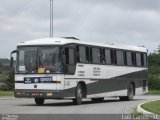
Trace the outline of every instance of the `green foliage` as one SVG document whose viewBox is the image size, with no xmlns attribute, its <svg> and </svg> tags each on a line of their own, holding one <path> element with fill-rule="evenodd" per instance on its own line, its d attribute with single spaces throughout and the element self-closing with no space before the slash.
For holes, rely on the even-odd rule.
<svg viewBox="0 0 160 120">
<path fill-rule="evenodd" d="M 148 85 L 149 89 L 156 90 L 160 90 L 160 53 L 150 53 L 148 57 L 148 74 L 149 72 L 148 77 Z"/>
<path fill-rule="evenodd" d="M 0 73 L 3 71 L 8 71 L 10 68 L 10 60 L 6 59 L 0 59 Z"/>
<path fill-rule="evenodd" d="M 5 75 L 6 77 L 1 81 L 4 83 L 1 87 L 1 90 L 7 91 L 8 90 L 13 90 L 14 88 L 14 72 L 11 70 L 5 73 Z"/>
<path fill-rule="evenodd" d="M 13 90 L 14 86 L 14 82 L 13 84 L 14 80 L 14 74 L 13 69 L 12 69 L 9 67 L 10 63 L 11 62 L 7 59 L 0 59 L 0 82 L 4 83 L 2 85 L 1 87 L 0 85 L 0 90 L 5 90 L 5 91 L 9 90 Z"/>
<path fill-rule="evenodd" d="M 160 74 L 160 54 L 158 53 L 150 53 L 148 57 L 148 62 L 149 68 L 148 71 L 149 69 L 149 74 Z"/>
<path fill-rule="evenodd" d="M 156 90 L 160 90 L 160 80 L 159 75 L 149 74 L 148 77 L 148 83 L 149 89 Z"/>
<path fill-rule="evenodd" d="M 0 90 L 13 90 L 14 86 L 13 81 L 14 83 L 14 73 L 11 69 L 10 71 L 5 71 L 0 74 L 0 77 L 1 81 L 3 84 L 0 88 Z"/>
</svg>

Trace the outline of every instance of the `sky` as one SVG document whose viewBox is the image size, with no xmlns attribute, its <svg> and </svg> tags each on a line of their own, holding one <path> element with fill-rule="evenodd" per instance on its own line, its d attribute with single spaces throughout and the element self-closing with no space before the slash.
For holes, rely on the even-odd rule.
<svg viewBox="0 0 160 120">
<path fill-rule="evenodd" d="M 72 37 L 76 37 L 83 41 L 97 42 L 104 43 L 116 43 L 123 44 L 140 46 L 144 46 L 151 52 L 157 49 L 160 44 L 160 0 L 53 0 L 53 26 L 54 28 L 53 33 L 54 37 L 66 37 L 64 36 Z M 0 0 L 0 58 L 9 58 L 11 51 L 16 49 L 17 43 L 21 41 L 25 41 L 33 39 L 49 37 L 50 23 L 50 0 Z"/>
</svg>

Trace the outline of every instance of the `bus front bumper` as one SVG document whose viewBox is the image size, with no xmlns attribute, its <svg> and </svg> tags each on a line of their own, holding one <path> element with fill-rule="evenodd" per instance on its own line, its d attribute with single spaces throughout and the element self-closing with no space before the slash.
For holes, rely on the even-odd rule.
<svg viewBox="0 0 160 120">
<path fill-rule="evenodd" d="M 14 92 L 14 96 L 17 98 L 39 98 L 54 99 L 63 99 L 65 97 L 71 97 L 73 96 L 69 93 L 63 90 L 15 90 Z"/>
</svg>

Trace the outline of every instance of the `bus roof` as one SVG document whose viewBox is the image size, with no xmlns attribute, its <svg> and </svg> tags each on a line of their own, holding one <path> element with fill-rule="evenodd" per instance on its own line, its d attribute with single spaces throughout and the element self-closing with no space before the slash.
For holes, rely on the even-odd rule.
<svg viewBox="0 0 160 120">
<path fill-rule="evenodd" d="M 33 46 L 38 45 L 36 46 L 49 45 L 63 45 L 71 43 L 74 43 L 86 45 L 97 46 L 102 47 L 113 48 L 118 49 L 129 50 L 134 51 L 147 52 L 147 49 L 145 47 L 137 46 L 125 45 L 121 44 L 109 43 L 100 43 L 88 42 L 80 41 L 79 39 L 72 37 L 65 37 L 61 38 L 56 37 L 52 38 L 43 38 L 31 40 L 23 42 L 18 43 L 18 46 Z"/>
</svg>

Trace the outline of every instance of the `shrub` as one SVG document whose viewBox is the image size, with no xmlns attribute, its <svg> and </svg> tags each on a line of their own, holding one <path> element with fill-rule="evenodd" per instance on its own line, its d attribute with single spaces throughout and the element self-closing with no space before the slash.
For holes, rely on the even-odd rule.
<svg viewBox="0 0 160 120">
<path fill-rule="evenodd" d="M 1 90 L 5 90 L 5 91 L 9 90 L 13 90 L 14 88 L 14 73 L 11 69 L 10 71 L 4 72 L 3 75 L 4 77 L 2 79 L 3 84 L 0 89 Z"/>
<path fill-rule="evenodd" d="M 148 85 L 149 89 L 160 90 L 160 80 L 159 75 L 149 74 L 148 77 Z"/>
</svg>

